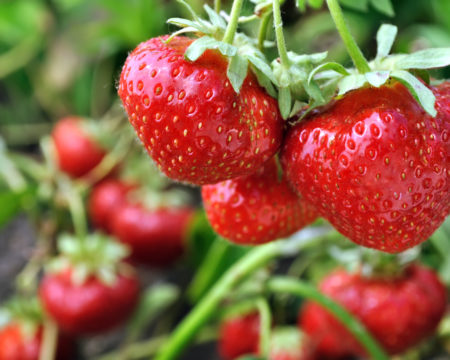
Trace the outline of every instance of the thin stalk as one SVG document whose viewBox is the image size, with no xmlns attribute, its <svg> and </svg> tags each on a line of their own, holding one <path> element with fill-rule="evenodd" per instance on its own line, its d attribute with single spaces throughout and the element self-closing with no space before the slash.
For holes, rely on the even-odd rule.
<svg viewBox="0 0 450 360">
<path fill-rule="evenodd" d="M 219 13 L 221 9 L 221 0 L 214 0 L 214 11 L 217 13 Z"/>
<path fill-rule="evenodd" d="M 265 358 L 269 358 L 270 347 L 271 325 L 272 321 L 272 317 L 271 313 L 270 308 L 267 302 L 264 298 L 259 298 L 256 303 L 257 308 L 259 312 L 260 322 L 260 349 L 261 355 Z"/>
<path fill-rule="evenodd" d="M 367 61 L 361 51 L 356 42 L 351 34 L 347 25 L 340 6 L 337 0 L 326 0 L 331 15 L 338 31 L 355 66 L 360 73 L 363 74 L 370 71 L 370 68 Z"/>
<path fill-rule="evenodd" d="M 229 44 L 232 44 L 234 39 L 235 34 L 237 29 L 239 18 L 241 11 L 243 3 L 243 0 L 234 0 L 233 3 L 231 12 L 230 16 L 230 20 L 227 27 L 222 41 Z"/>
<path fill-rule="evenodd" d="M 377 360 L 389 360 L 388 356 L 360 321 L 356 318 L 340 305 L 321 293 L 315 288 L 308 284 L 286 276 L 279 276 L 268 281 L 267 288 L 270 291 L 278 293 L 288 293 L 312 300 L 325 308 L 337 318 L 354 336 L 366 350 L 370 357 L 370 359 Z"/>
<path fill-rule="evenodd" d="M 68 202 L 69 210 L 73 223 L 76 235 L 80 239 L 84 239 L 88 233 L 87 228 L 87 220 L 84 206 L 80 194 L 74 186 L 74 184 L 70 184 L 69 181 L 61 180 L 60 183 L 60 187 L 62 191 Z"/>
<path fill-rule="evenodd" d="M 44 326 L 43 337 L 40 350 L 39 360 L 51 360 L 55 359 L 57 342 L 58 333 L 58 329 L 55 323 L 51 319 L 46 319 Z"/>
<path fill-rule="evenodd" d="M 256 270 L 264 266 L 272 260 L 282 255 L 291 256 L 312 243 L 316 241 L 329 232 L 329 228 L 315 228 L 302 231 L 298 236 L 286 241 L 275 241 L 268 244 L 257 247 L 253 249 L 231 267 L 216 283 L 214 287 L 205 295 L 191 312 L 184 319 L 177 327 L 168 341 L 159 351 L 154 360 L 174 360 L 192 340 L 204 324 L 216 313 L 222 300 L 241 282 Z M 306 237 L 300 235 L 304 233 Z"/>
<path fill-rule="evenodd" d="M 274 25 L 278 51 L 281 62 L 282 65 L 287 68 L 290 66 L 290 62 L 288 58 L 286 45 L 284 36 L 283 31 L 283 26 L 281 14 L 280 4 L 280 0 L 273 0 L 273 13 Z"/>
<path fill-rule="evenodd" d="M 266 39 L 268 26 L 271 18 L 271 14 L 269 11 L 263 15 L 261 20 L 260 23 L 258 34 L 258 49 L 261 51 L 265 50 L 264 49 L 264 42 Z"/>
</svg>

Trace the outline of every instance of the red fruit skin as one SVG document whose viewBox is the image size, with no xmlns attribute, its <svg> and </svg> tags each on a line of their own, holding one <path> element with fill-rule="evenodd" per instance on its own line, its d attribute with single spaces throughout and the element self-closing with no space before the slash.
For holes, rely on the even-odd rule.
<svg viewBox="0 0 450 360">
<path fill-rule="evenodd" d="M 29 338 L 26 337 L 20 327 L 17 323 L 11 323 L 0 330 L 0 360 L 39 360 L 39 355 L 41 346 L 42 334 L 42 327 L 36 333 Z M 68 360 L 74 358 L 75 351 L 73 341 L 61 333 L 58 338 L 56 355 L 55 360 Z"/>
<path fill-rule="evenodd" d="M 61 329 L 72 335 L 88 335 L 104 333 L 122 324 L 132 313 L 137 303 L 139 294 L 139 283 L 134 275 L 126 276 L 118 275 L 115 285 L 110 286 L 103 284 L 98 278 L 91 276 L 83 285 L 74 285 L 71 279 L 71 270 L 55 274 L 49 274 L 44 277 L 39 290 L 40 299 L 46 311 L 56 322 Z"/>
<path fill-rule="evenodd" d="M 259 351 L 259 336 L 260 326 L 259 315 L 256 313 L 251 313 L 244 316 L 241 315 L 228 318 L 221 324 L 219 339 L 219 353 L 224 360 L 232 360 L 244 355 L 258 355 Z"/>
<path fill-rule="evenodd" d="M 112 223 L 113 234 L 123 243 L 129 246 L 132 250 L 131 259 L 142 264 L 157 267 L 166 267 L 181 257 L 185 249 L 188 229 L 194 214 L 194 210 L 187 208 L 180 208 L 151 210 L 147 209 L 141 204 L 126 204 L 116 211 L 112 219 Z"/>
<path fill-rule="evenodd" d="M 105 155 L 105 151 L 91 139 L 82 129 L 80 125 L 81 119 L 76 117 L 66 117 L 59 121 L 55 126 L 52 132 L 51 136 L 56 150 L 59 167 L 62 171 L 75 178 L 82 177 L 88 173 L 99 164 Z"/>
<path fill-rule="evenodd" d="M 361 320 L 361 321 L 390 355 L 399 354 L 416 345 L 434 333 L 445 312 L 446 306 L 446 289 L 433 271 L 420 265 L 413 265 L 407 268 L 403 277 L 390 279 L 376 278 L 371 279 L 365 278 L 358 274 L 351 274 L 341 270 L 336 271 L 324 278 L 320 285 L 320 290 L 334 300 L 339 303 Z M 365 356 L 365 352 L 352 335 L 330 314 L 326 310 L 315 303 L 308 302 L 299 315 L 299 326 L 316 343 L 318 358 L 333 359 L 353 355 Z"/>
<path fill-rule="evenodd" d="M 189 62 L 184 57 L 185 50 L 193 40 L 185 37 L 174 37 L 168 45 L 163 42 L 169 37 L 165 36 L 160 38 L 153 38 L 139 45 L 128 57 L 122 70 L 118 92 L 132 124 L 145 147 L 162 172 L 172 179 L 199 185 L 214 183 L 254 172 L 265 162 L 274 155 L 281 145 L 283 125 L 276 100 L 271 97 L 259 86 L 255 77 L 250 71 L 242 86 L 240 93 L 236 94 L 226 76 L 227 60 L 216 51 L 208 50 L 195 62 Z"/>
<path fill-rule="evenodd" d="M 435 89 L 437 116 L 433 118 L 424 112 L 403 85 L 397 83 L 377 88 L 369 87 L 350 92 L 321 113 L 313 115 L 291 129 L 287 135 L 282 151 L 281 159 L 287 178 L 297 191 L 315 206 L 320 214 L 328 220 L 341 233 L 357 244 L 391 253 L 397 253 L 417 245 L 426 240 L 439 226 L 449 213 L 450 197 L 449 165 L 450 161 L 450 99 L 448 82 Z"/>
<path fill-rule="evenodd" d="M 279 179 L 277 166 L 274 159 L 267 163 L 254 174 L 202 187 L 202 195 L 206 213 L 211 224 L 216 232 L 235 243 L 253 245 L 265 243 L 275 239 L 285 237 L 313 222 L 318 217 L 313 207 L 292 191 L 284 177 Z"/>
<path fill-rule="evenodd" d="M 126 196 L 136 186 L 117 180 L 107 180 L 95 186 L 90 196 L 88 206 L 90 218 L 94 226 L 107 232 L 107 233 L 111 233 L 112 229 L 112 225 L 111 223 L 113 215 L 120 206 L 126 202 Z"/>
</svg>

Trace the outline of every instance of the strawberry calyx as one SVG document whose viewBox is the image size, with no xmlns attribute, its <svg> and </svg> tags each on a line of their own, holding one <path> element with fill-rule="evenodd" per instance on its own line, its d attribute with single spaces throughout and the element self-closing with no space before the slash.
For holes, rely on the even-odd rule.
<svg viewBox="0 0 450 360">
<path fill-rule="evenodd" d="M 276 359 L 277 355 L 284 354 L 290 354 L 292 359 L 301 359 L 303 356 L 305 341 L 305 336 L 297 327 L 291 326 L 286 326 L 282 327 L 277 327 L 272 331 L 270 343 L 270 359 Z"/>
<path fill-rule="evenodd" d="M 27 339 L 34 336 L 43 322 L 43 312 L 39 300 L 35 297 L 31 298 L 19 297 L 14 297 L 4 304 L 0 310 L 0 328 L 2 328 L 12 324 L 19 326 L 21 331 Z"/>
<path fill-rule="evenodd" d="M 382 24 L 377 33 L 377 54 L 374 60 L 367 63 L 367 69 L 346 69 L 340 64 L 333 62 L 322 63 L 310 72 L 307 82 L 313 84 L 318 83 L 324 95 L 325 102 L 329 101 L 334 95 L 334 90 L 338 89 L 337 96 L 341 96 L 350 91 L 367 86 L 379 87 L 395 80 L 405 85 L 412 95 L 429 115 L 436 117 L 435 96 L 427 85 L 429 79 L 426 70 L 450 65 L 450 48 L 432 48 L 418 51 L 411 54 L 395 54 L 389 55 L 397 33 L 397 27 L 393 25 Z M 421 79 L 417 78 L 414 73 L 419 74 Z"/>
<path fill-rule="evenodd" d="M 70 271 L 72 282 L 77 285 L 82 285 L 89 277 L 94 276 L 106 285 L 111 286 L 115 284 L 118 273 L 128 273 L 130 269 L 122 260 L 126 258 L 130 253 L 129 249 L 124 245 L 117 242 L 112 238 L 101 233 L 96 232 L 81 238 L 68 234 L 62 234 L 58 240 L 58 248 L 60 255 L 51 261 L 46 269 L 50 272 L 59 273 L 66 271 Z"/>
<path fill-rule="evenodd" d="M 156 210 L 164 208 L 179 208 L 185 206 L 190 203 L 190 194 L 182 188 L 176 188 L 166 191 L 155 191 L 149 188 L 144 186 L 131 191 L 127 194 L 127 198 L 128 202 L 142 205 L 148 210 Z"/>
</svg>

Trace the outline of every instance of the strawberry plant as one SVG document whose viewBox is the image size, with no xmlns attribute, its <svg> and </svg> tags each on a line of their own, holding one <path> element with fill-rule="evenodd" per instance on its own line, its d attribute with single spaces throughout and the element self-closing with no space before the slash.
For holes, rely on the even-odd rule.
<svg viewBox="0 0 450 360">
<path fill-rule="evenodd" d="M 446 1 L 256 0 L 165 2 L 159 0 L 111 1 L 18 0 L 0 5 L 0 76 L 0 301 L 0 359 L 88 359 L 107 360 L 151 358 L 157 360 L 194 359 L 283 360 L 368 359 L 435 360 L 449 357 L 450 215 L 450 72 L 450 10 Z"/>
</svg>

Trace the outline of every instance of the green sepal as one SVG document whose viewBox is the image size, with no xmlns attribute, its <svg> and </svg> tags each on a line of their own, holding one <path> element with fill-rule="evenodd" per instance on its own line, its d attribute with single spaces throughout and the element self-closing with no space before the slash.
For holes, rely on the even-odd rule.
<svg viewBox="0 0 450 360">
<path fill-rule="evenodd" d="M 112 238 L 101 233 L 92 233 L 81 239 L 69 234 L 62 234 L 58 240 L 58 248 L 60 255 L 51 261 L 47 267 L 47 271 L 58 273 L 62 271 L 70 269 L 74 284 L 81 285 L 91 276 L 95 276 L 105 284 L 111 286 L 115 283 L 117 275 L 123 268 L 122 260 L 130 254 L 129 249 L 124 245 L 117 242 Z"/>
<path fill-rule="evenodd" d="M 391 0 L 370 0 L 370 2 L 374 9 L 375 9 L 379 12 L 387 16 L 391 17 L 395 16 L 395 14 Z"/>
<path fill-rule="evenodd" d="M 178 27 L 187 28 L 191 28 L 203 33 L 209 33 L 209 27 L 202 23 L 182 18 L 171 18 L 167 20 L 167 23 L 178 26 Z"/>
<path fill-rule="evenodd" d="M 227 24 L 226 23 L 225 19 L 214 11 L 211 7 L 206 4 L 205 3 L 204 8 L 210 20 L 213 25 L 218 27 L 219 28 L 226 29 Z"/>
<path fill-rule="evenodd" d="M 247 75 L 248 65 L 248 60 L 238 54 L 231 57 L 227 69 L 227 76 L 232 86 L 236 93 L 239 93 L 241 87 Z"/>
<path fill-rule="evenodd" d="M 379 29 L 376 36 L 377 42 L 377 51 L 376 60 L 384 58 L 388 56 L 391 50 L 397 34 L 398 30 L 396 26 L 388 24 L 382 24 Z"/>
<path fill-rule="evenodd" d="M 397 80 L 407 87 L 410 92 L 413 96 L 421 105 L 427 113 L 434 117 L 436 116 L 437 112 L 435 108 L 435 97 L 432 91 L 428 88 L 425 85 L 409 72 L 402 70 L 396 70 L 391 72 L 391 77 Z"/>
<path fill-rule="evenodd" d="M 375 87 L 379 87 L 384 84 L 386 83 L 390 76 L 390 72 L 388 71 L 372 71 L 364 74 L 364 75 L 366 79 L 369 84 Z"/>
<path fill-rule="evenodd" d="M 308 82 L 310 82 L 314 79 L 315 75 L 321 73 L 325 73 L 325 71 L 330 71 L 343 75 L 350 75 L 350 73 L 341 64 L 334 62 L 329 62 L 322 64 L 313 69 L 309 75 L 308 80 Z M 331 77 L 335 76 L 336 75 L 332 74 Z"/>
<path fill-rule="evenodd" d="M 185 56 L 188 60 L 193 61 L 197 60 L 207 49 L 216 49 L 225 56 L 231 57 L 237 54 L 237 47 L 215 39 L 208 36 L 204 36 L 194 41 L 186 50 Z"/>
<path fill-rule="evenodd" d="M 396 69 L 427 69 L 443 67 L 450 65 L 450 47 L 448 48 L 431 48 L 418 51 L 408 55 L 403 56 L 399 60 L 395 62 Z"/>
<path fill-rule="evenodd" d="M 292 103 L 291 90 L 287 87 L 280 87 L 279 89 L 278 98 L 279 108 L 281 115 L 283 119 L 287 119 L 291 113 Z"/>
<path fill-rule="evenodd" d="M 354 90 L 363 87 L 367 80 L 365 76 L 361 74 L 355 74 L 353 75 L 347 76 L 342 78 L 338 83 L 339 90 L 338 95 L 340 96 L 352 90 Z"/>
</svg>

